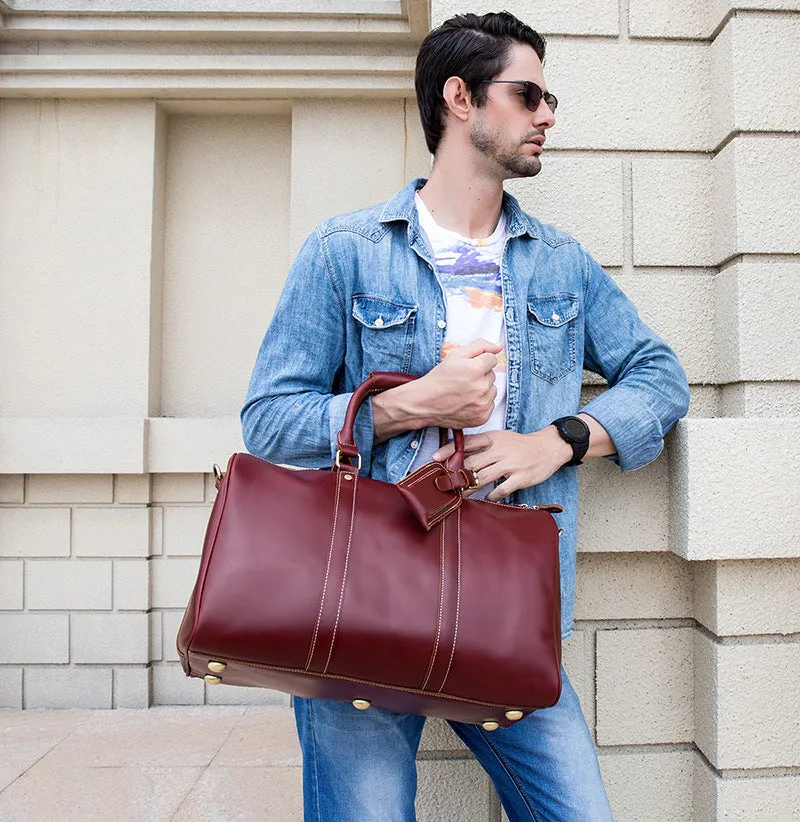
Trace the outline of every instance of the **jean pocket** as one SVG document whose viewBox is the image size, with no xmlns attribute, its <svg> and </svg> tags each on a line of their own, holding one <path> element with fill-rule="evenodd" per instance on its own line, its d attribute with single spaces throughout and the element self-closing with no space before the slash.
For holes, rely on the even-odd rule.
<svg viewBox="0 0 800 822">
<path fill-rule="evenodd" d="M 576 368 L 576 357 L 577 320 L 579 309 L 578 297 L 571 295 L 560 294 L 551 296 L 528 297 L 528 336 L 530 351 L 531 370 L 536 375 L 550 382 L 556 382 Z"/>
<path fill-rule="evenodd" d="M 410 370 L 413 348 L 417 306 L 399 302 L 375 295 L 359 294 L 353 296 L 352 314 L 360 329 L 364 372 L 377 371 L 398 371 L 406 373 Z"/>
</svg>

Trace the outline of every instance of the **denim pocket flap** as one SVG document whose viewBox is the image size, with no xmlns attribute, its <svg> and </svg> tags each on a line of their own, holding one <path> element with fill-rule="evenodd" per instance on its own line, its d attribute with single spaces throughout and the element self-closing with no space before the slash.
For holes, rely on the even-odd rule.
<svg viewBox="0 0 800 822">
<path fill-rule="evenodd" d="M 353 295 L 353 316 L 359 323 L 368 328 L 377 330 L 394 327 L 406 323 L 417 310 L 417 306 L 394 302 L 383 298 L 370 295 Z"/>
<path fill-rule="evenodd" d="M 528 310 L 540 324 L 551 327 L 557 327 L 565 324 L 575 319 L 578 314 L 578 297 L 570 295 L 556 295 L 544 297 L 528 297 Z"/>
</svg>

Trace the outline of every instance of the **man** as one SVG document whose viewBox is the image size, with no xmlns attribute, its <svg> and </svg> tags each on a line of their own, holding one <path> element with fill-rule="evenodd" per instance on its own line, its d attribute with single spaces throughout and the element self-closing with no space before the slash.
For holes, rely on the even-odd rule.
<svg viewBox="0 0 800 822">
<path fill-rule="evenodd" d="M 635 308 L 573 238 L 527 215 L 502 188 L 504 179 L 535 176 L 541 169 L 547 132 L 555 123 L 556 100 L 543 77 L 544 40 L 509 13 L 456 16 L 428 35 L 417 58 L 416 89 L 424 130 L 434 161 L 429 180 L 414 181 L 386 204 L 327 221 L 313 233 L 299 253 L 259 353 L 242 417 L 247 448 L 272 461 L 311 466 L 330 465 L 350 393 L 372 371 L 406 371 L 421 378 L 373 398 L 357 417 L 356 434 L 365 474 L 394 483 L 427 460 L 447 457 L 453 445 L 439 448 L 437 426 L 467 429 L 467 467 L 477 472 L 480 493 L 490 500 L 561 504 L 562 636 L 572 634 L 577 512 L 577 465 L 585 459 L 610 455 L 625 471 L 642 466 L 661 453 L 664 433 L 686 412 L 689 388 L 674 353 L 639 320 Z M 333 822 L 409 822 L 414 819 L 415 757 L 425 719 L 377 710 L 359 711 L 347 702 L 294 699 L 304 764 L 305 819 Z M 603 822 L 611 818 L 593 744 L 574 691 L 565 675 L 559 703 L 491 734 L 478 726 L 450 723 L 492 777 L 510 821 Z M 579 410 L 583 367 L 603 375 L 611 388 Z"/>
</svg>

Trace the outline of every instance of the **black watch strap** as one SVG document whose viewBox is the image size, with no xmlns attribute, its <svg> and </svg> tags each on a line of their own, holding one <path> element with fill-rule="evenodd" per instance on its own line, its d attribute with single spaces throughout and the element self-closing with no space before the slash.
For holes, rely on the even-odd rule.
<svg viewBox="0 0 800 822">
<path fill-rule="evenodd" d="M 571 460 L 564 464 L 571 466 L 580 465 L 589 448 L 590 432 L 588 425 L 581 419 L 575 416 L 566 416 L 553 421 L 552 425 L 556 427 L 561 438 L 572 446 L 573 456 Z"/>
</svg>

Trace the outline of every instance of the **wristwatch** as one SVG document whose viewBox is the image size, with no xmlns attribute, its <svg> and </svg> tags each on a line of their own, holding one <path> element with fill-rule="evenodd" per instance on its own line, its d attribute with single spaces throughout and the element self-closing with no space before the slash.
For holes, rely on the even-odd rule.
<svg viewBox="0 0 800 822">
<path fill-rule="evenodd" d="M 581 418 L 574 416 L 566 416 L 555 420 L 551 424 L 555 426 L 561 438 L 571 445 L 573 452 L 573 459 L 564 464 L 570 466 L 580 465 L 588 449 L 590 438 L 590 431 L 588 426 Z"/>
</svg>

